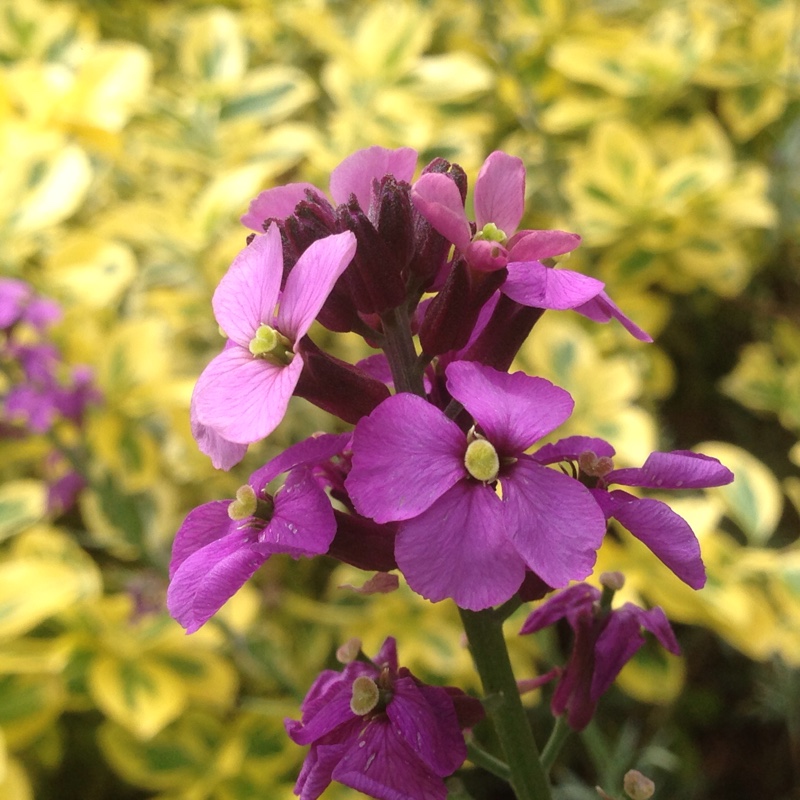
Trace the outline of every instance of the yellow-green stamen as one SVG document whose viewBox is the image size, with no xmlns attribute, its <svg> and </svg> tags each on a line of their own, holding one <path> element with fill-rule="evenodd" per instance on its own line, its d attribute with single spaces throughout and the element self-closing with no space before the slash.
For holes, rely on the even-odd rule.
<svg viewBox="0 0 800 800">
<path fill-rule="evenodd" d="M 505 244 L 508 238 L 504 231 L 500 229 L 493 223 L 489 222 L 479 231 L 475 234 L 474 241 L 483 240 L 497 242 L 501 244 Z"/>
<path fill-rule="evenodd" d="M 483 438 L 476 438 L 468 445 L 464 459 L 465 467 L 472 477 L 483 482 L 492 482 L 497 478 L 500 464 L 497 452 L 492 444 Z"/>
<path fill-rule="evenodd" d="M 290 340 L 271 326 L 262 323 L 257 330 L 255 335 L 249 343 L 248 349 L 255 357 L 263 359 L 280 366 L 285 366 L 291 363 L 294 354 Z"/>
<path fill-rule="evenodd" d="M 235 521 L 243 520 L 254 517 L 267 521 L 272 517 L 273 505 L 271 498 L 260 498 L 249 484 L 245 484 L 236 491 L 236 499 L 230 502 L 227 510 L 229 518 Z"/>
<path fill-rule="evenodd" d="M 350 707 L 354 714 L 360 716 L 364 716 L 373 710 L 378 704 L 380 697 L 380 691 L 375 681 L 367 676 L 359 676 L 354 681 L 352 687 L 352 695 L 350 703 Z"/>
</svg>

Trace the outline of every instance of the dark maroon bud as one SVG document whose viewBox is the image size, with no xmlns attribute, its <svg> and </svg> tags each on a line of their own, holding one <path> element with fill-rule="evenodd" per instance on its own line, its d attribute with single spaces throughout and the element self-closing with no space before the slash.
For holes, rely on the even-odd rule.
<svg viewBox="0 0 800 800">
<path fill-rule="evenodd" d="M 553 591 L 553 587 L 550 586 L 545 582 L 535 573 L 526 569 L 525 577 L 518 591 L 519 598 L 524 602 L 531 602 L 542 598 L 549 593 Z"/>
<path fill-rule="evenodd" d="M 306 336 L 299 341 L 299 351 L 302 355 L 304 366 L 294 393 L 326 411 L 352 424 L 373 411 L 375 407 L 390 396 L 388 388 L 382 382 L 370 377 L 353 365 L 338 359 L 322 351 Z"/>
<path fill-rule="evenodd" d="M 506 371 L 535 324 L 544 312 L 544 309 L 523 306 L 502 294 L 487 324 L 475 340 L 461 356 L 463 360 L 476 361 L 502 371 Z"/>
<path fill-rule="evenodd" d="M 420 342 L 423 352 L 428 356 L 434 356 L 446 352 L 463 348 L 469 340 L 481 309 L 492 295 L 502 284 L 506 276 L 506 269 L 489 272 L 480 272 L 471 270 L 464 259 L 459 258 L 453 265 L 445 285 L 429 304 L 420 329 Z"/>
<path fill-rule="evenodd" d="M 367 518 L 334 510 L 337 524 L 337 530 L 327 554 L 332 557 L 363 570 L 385 572 L 397 568 L 394 552 L 396 524 L 379 524 Z"/>
<path fill-rule="evenodd" d="M 314 242 L 335 233 L 342 232 L 338 229 L 334 208 L 324 196 L 308 190 L 305 199 L 296 206 L 294 214 L 286 219 L 285 228 L 287 241 L 298 257 Z"/>
<path fill-rule="evenodd" d="M 386 175 L 380 182 L 376 196 L 374 222 L 382 240 L 387 246 L 398 266 L 400 272 L 403 276 L 413 255 L 415 239 L 414 211 L 410 197 L 410 185 L 405 182 L 399 182 L 391 175 Z"/>
<path fill-rule="evenodd" d="M 406 297 L 406 291 L 397 254 L 391 251 L 360 207 L 355 197 L 351 196 L 350 202 L 335 209 L 341 230 L 350 230 L 356 235 L 357 249 L 351 263 L 342 276 L 351 293 L 352 302 L 361 314 L 380 314 L 403 303 Z"/>
</svg>

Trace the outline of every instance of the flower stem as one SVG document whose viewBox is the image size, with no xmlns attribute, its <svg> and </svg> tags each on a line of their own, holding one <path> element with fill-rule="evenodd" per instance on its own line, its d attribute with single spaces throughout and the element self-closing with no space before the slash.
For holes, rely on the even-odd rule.
<svg viewBox="0 0 800 800">
<path fill-rule="evenodd" d="M 475 765 L 484 769 L 497 777 L 510 783 L 511 781 L 511 772 L 508 766 L 499 759 L 488 753 L 472 741 L 467 740 L 467 745 L 468 759 Z"/>
<path fill-rule="evenodd" d="M 425 398 L 422 374 L 417 365 L 417 355 L 411 333 L 407 310 L 404 305 L 388 311 L 381 316 L 385 337 L 383 348 L 392 373 L 396 392 L 409 392 Z"/>
<path fill-rule="evenodd" d="M 541 761 L 544 770 L 548 773 L 552 767 L 563 745 L 570 734 L 571 730 L 564 715 L 562 715 L 556 718 L 554 727 L 548 740 L 542 752 Z"/>
<path fill-rule="evenodd" d="M 459 609 L 474 662 L 481 679 L 484 691 L 488 695 L 496 695 L 501 699 L 490 711 L 511 775 L 511 783 L 518 800 L 551 800 L 550 786 L 540 760 L 539 752 L 520 698 L 503 635 L 502 619 L 491 609 L 475 612 L 463 609 Z"/>
</svg>

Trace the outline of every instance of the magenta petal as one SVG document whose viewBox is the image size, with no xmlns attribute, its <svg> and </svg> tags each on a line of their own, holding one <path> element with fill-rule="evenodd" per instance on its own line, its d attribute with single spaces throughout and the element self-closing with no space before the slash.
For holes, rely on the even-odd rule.
<svg viewBox="0 0 800 800">
<path fill-rule="evenodd" d="M 247 445 L 230 442 L 220 435 L 213 429 L 198 422 L 195 418 L 195 412 L 193 407 L 190 412 L 191 420 L 191 430 L 201 452 L 210 457 L 214 469 L 228 470 L 241 461 L 247 451 Z"/>
<path fill-rule="evenodd" d="M 421 398 L 403 392 L 385 400 L 368 416 L 359 421 L 354 432 L 352 468 L 346 481 L 346 487 L 358 512 L 380 522 L 408 519 L 418 515 L 458 481 L 467 475 L 463 460 L 466 447 L 465 434 L 439 410 Z"/>
<path fill-rule="evenodd" d="M 645 642 L 638 617 L 629 610 L 635 607 L 628 603 L 620 609 L 612 612 L 595 645 L 595 669 L 591 679 L 590 698 L 595 702 L 607 691 L 621 670 Z"/>
<path fill-rule="evenodd" d="M 446 800 L 447 790 L 443 779 L 427 769 L 403 740 L 397 736 L 391 723 L 384 717 L 379 717 L 371 721 L 344 755 L 333 771 L 332 779 L 378 800 Z"/>
<path fill-rule="evenodd" d="M 612 458 L 615 454 L 615 449 L 606 441 L 597 437 L 577 436 L 566 437 L 555 442 L 545 445 L 534 452 L 533 457 L 541 464 L 551 464 L 563 461 L 577 461 L 580 455 L 585 452 L 593 452 L 596 456 Z"/>
<path fill-rule="evenodd" d="M 561 255 L 571 252 L 579 246 L 581 237 L 577 234 L 559 230 L 523 230 L 514 235 L 507 243 L 511 261 L 521 262 L 536 261 Z"/>
<path fill-rule="evenodd" d="M 509 257 L 505 247 L 496 242 L 485 240 L 477 240 L 468 244 L 465 256 L 471 268 L 483 272 L 492 272 L 506 267 Z"/>
<path fill-rule="evenodd" d="M 604 285 L 601 281 L 573 271 L 548 267 L 537 261 L 524 262 L 512 261 L 507 266 L 508 276 L 501 288 L 502 293 L 521 304 L 530 307 L 557 310 L 576 309 L 602 292 Z"/>
<path fill-rule="evenodd" d="M 494 151 L 487 158 L 481 168 L 476 181 L 474 193 L 474 204 L 476 221 L 478 232 L 488 223 L 493 223 L 509 237 L 517 230 L 524 211 L 525 177 L 525 169 L 522 160 L 501 151 Z"/>
<path fill-rule="evenodd" d="M 259 537 L 262 553 L 287 553 L 293 557 L 321 555 L 328 550 L 336 532 L 336 524 L 330 499 L 314 478 L 309 469 L 300 467 L 288 473 L 285 484 L 274 495 L 275 506 L 273 517 Z"/>
<path fill-rule="evenodd" d="M 563 618 L 568 618 L 574 628 L 577 615 L 591 612 L 593 605 L 600 600 L 601 594 L 597 588 L 589 584 L 581 583 L 566 588 L 549 598 L 532 612 L 525 621 L 520 631 L 520 635 L 530 634 L 546 628 Z"/>
<path fill-rule="evenodd" d="M 396 735 L 402 738 L 419 759 L 435 774 L 444 777 L 450 775 L 463 764 L 467 754 L 466 748 L 452 700 L 446 690 L 440 687 L 418 685 L 412 677 L 403 677 L 395 681 L 392 700 L 386 708 L 387 715 L 393 724 Z"/>
<path fill-rule="evenodd" d="M 227 512 L 230 501 L 223 500 L 210 502 L 193 509 L 187 516 L 178 531 L 173 542 L 171 560 L 169 566 L 169 574 L 171 578 L 178 568 L 190 555 L 227 534 L 232 521 Z"/>
<path fill-rule="evenodd" d="M 617 319 L 629 333 L 639 340 L 646 342 L 653 342 L 652 337 L 639 327 L 628 317 L 622 311 L 603 290 L 598 296 L 573 309 L 584 316 L 596 322 L 607 323 L 613 318 Z"/>
<path fill-rule="evenodd" d="M 257 237 L 237 255 L 227 272 L 221 280 L 212 298 L 212 304 L 216 320 L 228 337 L 241 346 L 247 348 L 257 329 L 263 323 L 272 324 L 274 311 L 279 295 L 283 266 L 281 238 L 276 225 L 272 224 L 266 234 Z"/>
<path fill-rule="evenodd" d="M 569 393 L 542 378 L 529 376 L 522 372 L 508 374 L 474 362 L 456 361 L 446 366 L 447 390 L 469 411 L 492 444 L 504 455 L 511 455 L 524 451 L 534 442 L 562 424 L 571 414 L 574 404 Z"/>
<path fill-rule="evenodd" d="M 255 491 L 259 491 L 263 489 L 276 477 L 282 473 L 286 472 L 301 464 L 313 464 L 326 462 L 346 449 L 352 436 L 351 432 L 342 434 L 322 434 L 314 435 L 289 447 L 252 474 L 248 482 Z"/>
<path fill-rule="evenodd" d="M 241 217 L 240 221 L 247 227 L 260 233 L 264 231 L 263 224 L 267 219 L 278 219 L 282 220 L 292 215 L 298 203 L 306 199 L 306 191 L 311 191 L 317 194 L 323 195 L 314 185 L 306 182 L 288 184 L 263 191 L 250 202 L 248 212 Z"/>
<path fill-rule="evenodd" d="M 235 530 L 195 552 L 183 561 L 172 576 L 167 593 L 167 606 L 172 616 L 190 633 L 194 632 L 213 616 L 230 597 L 256 572 L 266 558 L 258 552 L 254 530 L 246 528 Z"/>
<path fill-rule="evenodd" d="M 297 342 L 307 332 L 339 277 L 350 263 L 356 248 L 356 240 L 353 232 L 347 231 L 314 242 L 304 251 L 287 278 L 277 317 L 277 328 L 293 342 Z"/>
<path fill-rule="evenodd" d="M 302 359 L 298 355 L 287 367 L 279 367 L 252 356 L 248 350 L 237 346 L 225 350 L 213 359 L 201 374 L 195 387 L 192 400 L 198 422 L 213 429 L 226 440 L 243 445 L 263 439 L 275 429 L 282 419 L 302 368 Z"/>
<path fill-rule="evenodd" d="M 626 468 L 612 471 L 604 478 L 607 484 L 615 483 L 621 485 L 668 489 L 693 489 L 719 486 L 731 483 L 734 478 L 733 473 L 715 458 L 684 450 L 668 452 L 655 452 L 650 454 L 641 468 Z"/>
<path fill-rule="evenodd" d="M 524 579 L 525 569 L 522 560 L 508 540 L 502 502 L 490 487 L 480 484 L 463 482 L 446 492 L 424 513 L 399 525 L 395 546 L 396 561 L 413 591 L 434 602 L 450 597 L 462 608 L 478 610 L 504 602 L 516 592 Z"/>
<path fill-rule="evenodd" d="M 613 504 L 613 516 L 634 536 L 645 544 L 677 577 L 694 589 L 700 589 L 705 585 L 706 577 L 698 541 L 687 522 L 663 502 L 649 498 L 643 499 L 635 498 L 622 491 L 613 491 L 607 494 Z"/>
<path fill-rule="evenodd" d="M 289 735 L 295 743 L 302 745 L 310 744 L 321 737 L 328 734 L 339 726 L 353 720 L 356 716 L 350 707 L 352 693 L 339 674 L 340 679 L 334 689 L 327 694 L 324 703 L 316 704 L 313 712 L 306 717 L 305 712 L 302 725 L 293 721 Z"/>
<path fill-rule="evenodd" d="M 457 247 L 463 254 L 471 242 L 471 231 L 459 189 L 451 178 L 439 173 L 427 173 L 419 178 L 412 187 L 411 198 L 415 207 L 428 221 L 434 229 Z"/>
<path fill-rule="evenodd" d="M 376 146 L 372 146 L 355 152 L 346 158 L 332 171 L 330 179 L 330 189 L 331 195 L 337 204 L 347 203 L 351 194 L 355 194 L 360 206 L 365 213 L 369 211 L 372 194 L 372 180 L 379 180 L 389 173 L 399 181 L 411 182 L 416 167 L 417 153 L 413 148 L 403 147 L 394 150 Z"/>
<path fill-rule="evenodd" d="M 527 566 L 551 586 L 560 587 L 590 575 L 596 559 L 596 554 L 606 530 L 605 517 L 589 491 L 577 481 L 559 472 L 540 465 L 528 457 L 520 457 L 506 478 L 502 479 L 503 499 L 508 509 L 508 534 Z"/>
</svg>

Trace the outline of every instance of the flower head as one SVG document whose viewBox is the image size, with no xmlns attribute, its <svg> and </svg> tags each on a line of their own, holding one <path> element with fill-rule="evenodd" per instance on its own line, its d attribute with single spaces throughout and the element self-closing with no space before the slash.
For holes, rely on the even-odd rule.
<svg viewBox="0 0 800 800">
<path fill-rule="evenodd" d="M 294 557 L 318 555 L 327 552 L 336 531 L 336 522 L 330 501 L 314 472 L 314 467 L 338 454 L 348 441 L 349 435 L 321 435 L 294 445 L 251 475 L 249 482 L 239 489 L 235 499 L 206 503 L 189 513 L 178 532 L 173 545 L 167 605 L 173 617 L 191 633 L 203 625 L 255 572 L 272 554 L 283 553 Z M 265 491 L 268 483 L 284 471 L 287 475 L 283 486 L 272 496 Z"/>
<path fill-rule="evenodd" d="M 600 698 L 611 685 L 623 667 L 645 643 L 642 628 L 652 633 L 669 652 L 678 656 L 680 649 L 663 610 L 657 607 L 647 610 L 628 603 L 615 610 L 601 606 L 601 590 L 584 583 L 571 586 L 549 598 L 529 615 L 521 629 L 520 634 L 529 634 L 550 626 L 560 619 L 566 619 L 574 633 L 574 642 L 568 663 L 560 672 L 559 682 L 551 702 L 552 714 L 559 716 L 566 713 L 569 725 L 576 730 L 582 730 L 590 721 Z"/>
<path fill-rule="evenodd" d="M 214 358 L 199 377 L 192 399 L 192 422 L 202 450 L 227 463 L 234 456 L 222 457 L 219 451 L 231 444 L 245 445 L 266 437 L 281 422 L 303 367 L 303 359 L 298 350 L 298 342 L 307 332 L 336 280 L 347 266 L 355 250 L 355 237 L 348 232 L 328 237 L 313 243 L 301 257 L 286 282 L 284 292 L 280 291 L 283 263 L 281 240 L 277 226 L 273 224 L 263 236 L 259 236 L 238 255 L 217 288 L 212 301 L 216 319 L 229 338 L 229 345 Z"/>
<path fill-rule="evenodd" d="M 294 790 L 302 800 L 316 800 L 333 780 L 380 800 L 446 800 L 447 790 L 443 779 L 460 767 L 467 756 L 462 729 L 478 722 L 483 715 L 480 703 L 454 687 L 436 687 L 423 684 L 407 668 L 398 668 L 395 639 L 388 637 L 373 662 L 350 661 L 340 674 L 329 669 L 319 675 L 302 702 L 302 721 L 287 719 L 285 723 L 289 736 L 298 744 L 311 746 Z"/>
<path fill-rule="evenodd" d="M 434 602 L 451 596 L 460 607 L 477 610 L 506 601 L 518 590 L 529 567 L 551 586 L 561 586 L 590 574 L 606 523 L 586 488 L 568 476 L 542 466 L 523 451 L 566 420 L 574 405 L 568 393 L 543 379 L 516 373 L 510 375 L 472 362 L 452 362 L 446 369 L 448 391 L 474 417 L 476 428 L 468 434 L 436 407 L 419 397 L 404 392 L 391 397 L 358 423 L 354 434 L 352 469 L 345 484 L 358 512 L 379 522 L 398 521 L 395 557 L 411 588 Z"/>
<path fill-rule="evenodd" d="M 573 462 L 579 478 L 586 484 L 607 519 L 615 518 L 650 549 L 676 576 L 693 588 L 703 588 L 706 578 L 698 541 L 688 524 L 664 502 L 651 498 L 639 498 L 623 490 L 609 490 L 609 485 L 614 484 L 659 489 L 693 489 L 714 487 L 730 483 L 734 477 L 732 472 L 714 458 L 685 450 L 652 453 L 641 468 L 614 469 L 612 459 L 614 448 L 607 442 L 599 438 L 575 436 L 566 438 L 540 448 L 533 456 L 542 463 Z"/>
</svg>

